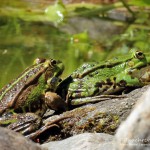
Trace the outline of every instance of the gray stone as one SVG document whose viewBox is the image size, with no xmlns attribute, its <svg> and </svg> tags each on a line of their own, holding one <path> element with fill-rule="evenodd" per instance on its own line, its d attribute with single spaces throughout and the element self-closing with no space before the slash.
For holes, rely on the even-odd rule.
<svg viewBox="0 0 150 150">
<path fill-rule="evenodd" d="M 48 150 L 98 150 L 102 149 L 103 150 L 107 150 L 112 149 L 113 145 L 113 136 L 111 135 L 106 134 L 102 133 L 85 133 L 77 135 L 76 135 L 67 139 L 60 141 L 56 141 L 47 143 L 42 145 L 44 148 L 48 148 Z"/>
<path fill-rule="evenodd" d="M 134 109 L 129 116 L 125 122 L 121 124 L 115 136 L 116 140 L 116 144 L 115 148 L 118 150 L 146 150 L 150 149 L 150 87 L 140 99 L 136 105 Z"/>
<path fill-rule="evenodd" d="M 38 144 L 33 143 L 32 141 L 26 138 L 20 134 L 8 129 L 0 127 L 0 150 L 46 150 L 46 148 L 43 148 Z"/>
</svg>

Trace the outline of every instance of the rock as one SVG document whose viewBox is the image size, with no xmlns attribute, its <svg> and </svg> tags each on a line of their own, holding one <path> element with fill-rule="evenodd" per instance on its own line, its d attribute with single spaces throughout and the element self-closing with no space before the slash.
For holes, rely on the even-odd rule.
<svg viewBox="0 0 150 150">
<path fill-rule="evenodd" d="M 122 31 L 122 27 L 121 27 L 114 25 L 108 21 L 104 20 L 100 20 L 96 18 L 92 18 L 80 17 L 75 17 L 68 19 L 68 23 L 60 27 L 60 30 L 66 33 L 73 34 L 81 33 L 82 32 L 86 30 L 84 29 L 88 29 L 89 36 L 94 39 L 98 39 L 103 40 L 109 38 L 110 38 L 114 35 L 120 33 Z M 102 35 L 104 36 L 99 36 Z"/>
<path fill-rule="evenodd" d="M 8 129 L 0 127 L 0 150 L 46 150 L 46 148 L 43 148 L 38 144 L 33 143 L 32 141 L 28 139 L 21 135 L 20 134 Z"/>
<path fill-rule="evenodd" d="M 105 133 L 113 135 L 116 133 L 116 130 L 122 121 L 124 121 L 130 113 L 135 104 L 140 96 L 141 96 L 143 92 L 147 90 L 148 86 L 145 86 L 145 87 L 137 89 L 133 91 L 128 94 L 126 94 L 124 98 L 118 98 L 101 101 L 97 103 L 84 105 L 69 111 L 63 113 L 59 115 L 53 115 L 43 122 L 50 122 L 56 119 L 56 117 L 62 117 L 72 115 L 72 117 L 63 120 L 57 123 L 59 127 L 55 127 L 47 131 L 46 130 L 46 135 L 44 132 L 43 136 L 39 137 L 38 138 L 41 143 L 51 141 L 58 140 L 62 140 L 66 138 L 70 137 L 74 135 L 79 134 L 86 132 L 93 133 L 97 132 L 98 133 Z"/>
<path fill-rule="evenodd" d="M 126 119 L 140 96 L 141 96 L 143 92 L 147 90 L 148 86 L 135 90 L 126 95 L 127 97 L 123 98 L 119 98 L 103 101 L 93 104 L 88 104 L 63 113 L 59 115 L 53 115 L 44 121 L 45 123 L 50 121 L 54 121 L 58 117 L 63 117 L 73 115 L 69 118 L 64 119 L 59 122 L 55 122 L 59 125 L 51 128 L 45 132 L 39 137 L 35 138 L 42 143 L 46 141 L 59 140 L 66 139 L 62 141 L 50 142 L 48 148 L 55 149 L 57 148 L 58 150 L 64 148 L 65 150 L 70 149 L 92 149 L 92 146 L 98 149 L 112 149 L 113 143 L 114 141 L 109 137 L 114 137 L 103 133 L 115 134 L 115 132 L 120 123 L 121 122 Z M 147 92 L 146 96 L 142 98 L 140 103 L 136 107 L 130 116 L 125 123 L 121 126 L 117 132 L 116 137 L 116 145 L 117 145 L 116 149 L 133 149 L 139 144 L 145 144 L 150 139 L 149 135 L 150 123 L 149 125 L 150 117 L 149 119 L 150 113 L 149 109 L 150 107 L 150 102 L 148 98 L 150 95 L 150 89 L 148 94 Z M 43 149 L 38 145 L 25 138 L 19 134 L 4 128 L 0 128 L 0 148 L 5 150 L 10 149 L 14 150 L 18 149 L 27 150 L 25 149 L 39 150 Z M 121 145 L 121 141 L 122 139 L 125 145 Z M 133 147 L 132 142 L 134 145 L 135 139 L 137 143 Z M 86 134 L 80 134 L 84 132 Z M 125 140 L 128 139 L 128 141 Z"/>
<path fill-rule="evenodd" d="M 150 149 L 150 87 L 140 99 L 136 105 L 134 109 L 129 116 L 125 122 L 121 124 L 115 136 L 116 140 L 115 149 L 118 150 L 146 150 Z"/>
<path fill-rule="evenodd" d="M 76 135 L 67 139 L 60 141 L 50 142 L 42 145 L 42 147 L 47 148 L 49 149 L 47 150 L 98 150 L 102 149 L 103 150 L 107 150 L 112 149 L 113 143 L 113 139 L 114 137 L 110 135 L 102 133 L 85 133 L 77 135 Z"/>
</svg>

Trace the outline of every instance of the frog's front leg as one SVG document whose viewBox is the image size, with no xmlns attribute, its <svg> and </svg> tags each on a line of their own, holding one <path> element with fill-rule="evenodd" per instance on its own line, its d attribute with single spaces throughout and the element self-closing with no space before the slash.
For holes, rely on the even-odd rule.
<svg viewBox="0 0 150 150">
<path fill-rule="evenodd" d="M 66 103 L 60 96 L 53 92 L 46 92 L 45 94 L 45 98 L 44 101 L 45 99 L 45 104 L 50 108 L 57 111 L 63 111 L 67 110 L 67 104 Z"/>
<path fill-rule="evenodd" d="M 6 127 L 17 132 L 19 132 L 24 135 L 26 135 L 37 130 L 40 126 L 42 121 L 41 117 L 40 117 L 37 115 L 33 113 L 26 113 L 20 114 L 8 112 L 8 113 L 3 114 L 3 115 L 0 119 L 0 126 L 8 126 Z"/>
</svg>

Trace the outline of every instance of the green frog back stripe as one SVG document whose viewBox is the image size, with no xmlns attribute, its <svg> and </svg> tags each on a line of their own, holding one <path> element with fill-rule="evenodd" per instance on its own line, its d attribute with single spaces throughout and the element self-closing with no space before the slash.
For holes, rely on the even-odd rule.
<svg viewBox="0 0 150 150">
<path fill-rule="evenodd" d="M 26 86 L 32 82 L 33 82 L 33 77 L 31 79 L 31 76 L 34 76 L 34 78 L 36 78 L 41 75 L 46 68 L 44 66 L 43 63 L 36 65 L 34 65 L 28 68 L 15 80 L 14 80 L 3 88 L 0 92 L 0 115 L 4 110 L 5 112 L 6 107 L 9 107 L 5 105 L 9 105 L 9 101 L 10 103 L 14 101 L 13 99 L 15 99 L 20 92 L 21 94 L 21 92 Z M 17 91 L 19 92 L 16 92 Z"/>
</svg>

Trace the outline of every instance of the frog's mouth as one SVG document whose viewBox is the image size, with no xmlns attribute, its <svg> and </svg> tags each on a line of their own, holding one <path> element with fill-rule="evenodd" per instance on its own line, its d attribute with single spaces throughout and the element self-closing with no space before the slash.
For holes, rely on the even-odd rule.
<svg viewBox="0 0 150 150">
<path fill-rule="evenodd" d="M 133 72 L 131 76 L 137 78 L 143 83 L 150 83 L 150 65 L 147 66 L 143 68 L 139 69 L 138 69 Z"/>
</svg>

